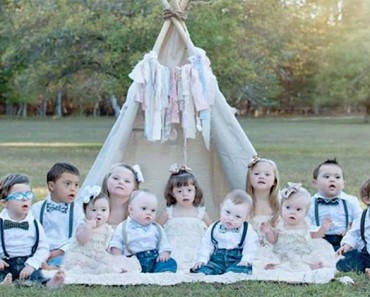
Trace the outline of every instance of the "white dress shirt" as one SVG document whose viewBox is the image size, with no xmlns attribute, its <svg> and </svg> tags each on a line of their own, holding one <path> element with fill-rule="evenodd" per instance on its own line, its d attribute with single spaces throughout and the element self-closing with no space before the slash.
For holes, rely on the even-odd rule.
<svg viewBox="0 0 370 297">
<path fill-rule="evenodd" d="M 29 222 L 29 228 L 30 229 L 26 230 L 19 228 L 4 229 L 4 238 L 5 248 L 10 258 L 16 257 L 20 257 L 29 256 L 32 254 L 32 248 L 35 244 L 36 240 L 36 228 L 34 224 L 34 215 L 30 211 L 24 219 L 18 223 L 25 222 Z M 37 223 L 39 231 L 39 241 L 37 249 L 32 257 L 31 257 L 24 263 L 32 267 L 36 270 L 40 268 L 42 263 L 48 258 L 49 254 L 49 245 L 43 227 L 38 221 Z M 9 220 L 14 221 L 10 217 L 6 208 L 0 213 L 0 217 L 4 220 Z M 0 257 L 5 258 L 4 250 L 0 244 Z"/>
<path fill-rule="evenodd" d="M 362 241 L 360 226 L 361 220 L 361 216 L 354 221 L 352 226 L 350 230 L 348 231 L 344 237 L 341 242 L 341 245 L 347 244 L 351 246 L 352 248 L 356 248 L 361 251 L 365 244 L 363 240 Z M 366 216 L 365 217 L 364 234 L 367 245 L 366 244 L 367 251 L 370 255 L 370 210 L 367 210 Z"/>
<path fill-rule="evenodd" d="M 330 205 L 318 204 L 318 208 L 319 224 L 321 225 L 324 218 L 330 218 L 332 221 L 332 225 L 330 229 L 325 233 L 328 235 L 338 235 L 343 234 L 347 231 L 346 224 L 346 217 L 344 207 L 342 201 L 337 201 L 340 202 L 336 205 Z M 362 211 L 359 201 L 357 197 L 341 192 L 337 198 L 345 200 L 347 205 L 348 211 L 348 223 L 350 228 L 351 223 L 361 215 Z M 308 214 L 311 220 L 311 225 L 316 226 L 315 230 L 318 230 L 320 226 L 317 226 L 315 216 L 315 200 L 320 197 L 326 198 L 317 192 L 312 198 L 312 201 L 309 212 Z"/>
<path fill-rule="evenodd" d="M 109 245 L 109 250 L 113 247 L 117 248 L 123 251 L 123 254 L 129 256 L 127 255 L 135 254 L 139 252 L 147 251 L 155 249 L 158 249 L 159 254 L 166 251 L 170 252 L 171 250 L 166 234 L 162 227 L 158 223 L 153 223 L 145 227 L 140 225 L 128 217 L 126 221 L 120 223 L 115 230 L 114 234 L 111 241 Z M 127 242 L 124 242 L 123 233 L 123 226 L 125 226 L 127 238 Z"/>
<path fill-rule="evenodd" d="M 222 224 L 221 222 L 214 230 L 213 234 L 214 238 L 218 243 L 218 249 L 233 249 L 237 248 L 239 243 L 240 243 L 243 231 L 243 226 L 241 226 L 237 232 L 228 231 L 226 232 L 220 232 L 220 227 Z M 255 258 L 257 250 L 258 244 L 258 236 L 250 224 L 248 224 L 248 228 L 244 243 L 242 247 L 243 248 L 241 261 L 252 263 Z M 214 245 L 211 240 L 211 231 L 213 226 L 216 222 L 209 226 L 207 230 L 202 239 L 201 246 L 197 256 L 197 262 L 201 262 L 206 263 L 209 261 L 211 255 L 214 251 Z"/>
<path fill-rule="evenodd" d="M 70 212 L 71 204 L 57 203 L 51 200 L 50 195 L 44 200 L 36 202 L 32 207 L 32 210 L 36 220 L 40 221 L 40 216 L 41 208 L 45 200 L 47 200 L 43 215 L 43 226 L 48 239 L 49 240 L 50 250 L 59 249 L 66 251 L 69 247 L 73 240 L 73 236 L 75 232 L 78 225 L 84 221 L 84 215 L 81 202 L 74 201 L 73 226 L 73 230 L 71 238 L 69 238 L 69 228 Z M 56 209 L 61 209 L 66 208 L 65 213 Z"/>
</svg>

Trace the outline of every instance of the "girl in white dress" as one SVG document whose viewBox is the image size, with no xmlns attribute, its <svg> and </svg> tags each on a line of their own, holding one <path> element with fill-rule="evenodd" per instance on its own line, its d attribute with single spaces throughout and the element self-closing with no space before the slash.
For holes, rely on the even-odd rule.
<svg viewBox="0 0 370 297">
<path fill-rule="evenodd" d="M 171 174 L 168 180 L 164 194 L 167 206 L 166 211 L 162 213 L 158 221 L 163 226 L 171 245 L 172 249 L 171 257 L 176 260 L 178 267 L 178 271 L 188 272 L 193 265 L 195 261 L 196 254 L 204 234 L 211 221 L 205 210 L 204 204 L 203 193 L 194 175 L 190 173 L 190 169 L 184 166 L 179 168 L 177 164 L 173 164 L 170 170 Z"/>
<path fill-rule="evenodd" d="M 109 243 L 114 232 L 112 227 L 107 224 L 110 212 L 109 201 L 105 194 L 101 193 L 99 186 L 87 187 L 81 193 L 83 200 L 83 207 L 86 217 L 85 222 L 78 226 L 76 232 L 75 239 L 70 248 L 66 252 L 62 266 L 64 270 L 71 272 L 89 274 L 114 273 L 130 272 L 135 271 L 140 272 L 140 265 L 135 257 L 129 258 L 122 256 L 111 255 L 107 250 Z"/>
<path fill-rule="evenodd" d="M 288 183 L 288 187 L 283 190 L 281 196 L 282 196 L 281 215 L 283 222 L 282 226 L 276 229 L 272 229 L 270 223 L 263 223 L 260 228 L 266 235 L 267 240 L 273 244 L 273 253 L 266 261 L 265 269 L 270 269 L 279 268 L 285 270 L 294 272 L 311 270 L 326 267 L 335 267 L 336 257 L 335 252 L 332 246 L 322 238 L 315 239 L 311 238 L 309 221 L 307 215 L 311 202 L 311 196 L 309 192 L 298 183 Z"/>
<path fill-rule="evenodd" d="M 255 268 L 263 268 L 264 264 L 264 259 L 271 254 L 272 244 L 266 240 L 265 235 L 261 230 L 261 224 L 268 223 L 272 228 L 276 228 L 279 224 L 280 197 L 279 192 L 280 188 L 279 183 L 279 176 L 277 167 L 274 161 L 256 156 L 254 156 L 248 166 L 246 183 L 247 185 L 246 192 L 252 197 L 253 205 L 248 221 L 257 233 L 259 238 L 259 245 L 254 265 Z"/>
</svg>

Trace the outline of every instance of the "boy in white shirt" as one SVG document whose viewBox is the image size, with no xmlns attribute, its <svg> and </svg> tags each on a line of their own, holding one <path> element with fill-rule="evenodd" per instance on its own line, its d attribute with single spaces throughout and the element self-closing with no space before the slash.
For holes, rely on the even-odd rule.
<svg viewBox="0 0 370 297">
<path fill-rule="evenodd" d="M 48 189 L 50 193 L 45 200 L 39 201 L 32 206 L 32 210 L 36 219 L 43 225 L 50 245 L 50 254 L 48 260 L 43 266 L 44 269 L 57 269 L 61 264 L 65 252 L 68 248 L 77 226 L 83 221 L 84 216 L 81 203 L 74 202 L 77 196 L 79 185 L 79 170 L 74 165 L 63 162 L 53 164 L 47 175 L 47 181 Z"/>
<path fill-rule="evenodd" d="M 311 233 L 313 238 L 320 238 L 322 237 L 332 244 L 335 250 L 339 249 L 342 238 L 352 225 L 353 221 L 361 215 L 362 210 L 360 206 L 359 201 L 356 197 L 347 194 L 343 191 L 345 184 L 344 174 L 342 168 L 335 159 L 328 159 L 316 167 L 313 172 L 313 186 L 317 189 L 317 193 L 312 198 L 311 206 L 308 214 L 311 220 L 311 224 L 318 227 L 317 231 Z"/>
<path fill-rule="evenodd" d="M 337 253 L 341 255 L 345 256 L 337 262 L 337 270 L 345 272 L 353 271 L 360 272 L 365 272 L 370 275 L 370 214 L 369 206 L 370 204 L 370 178 L 361 186 L 360 192 L 363 202 L 369 207 L 363 211 L 362 215 L 354 221 L 352 228 L 348 231 L 341 242 L 341 246 Z"/>
<path fill-rule="evenodd" d="M 23 281 L 28 280 L 37 283 L 45 283 L 48 287 L 53 288 L 59 287 L 64 281 L 65 276 L 63 271 L 58 271 L 50 281 L 42 275 L 40 267 L 49 254 L 49 247 L 44 230 L 41 224 L 35 220 L 31 212 L 30 212 L 32 200 L 34 196 L 31 190 L 28 177 L 24 175 L 8 175 L 0 181 L 0 198 L 5 207 L 0 214 L 0 239 L 1 243 L 0 248 L 0 280 L 5 284 L 10 284 L 15 280 Z"/>
<path fill-rule="evenodd" d="M 137 190 L 130 195 L 129 206 L 129 215 L 128 219 L 119 224 L 116 229 L 109 246 L 109 249 L 112 254 L 119 255 L 125 254 L 126 256 L 135 255 L 139 261 L 143 272 L 155 273 L 162 272 L 177 272 L 177 266 L 176 261 L 170 257 L 171 249 L 164 230 L 159 224 L 155 222 L 158 203 L 157 197 L 151 192 L 144 190 Z"/>
<path fill-rule="evenodd" d="M 202 240 L 200 250 L 197 256 L 197 262 L 190 271 L 194 273 L 202 273 L 208 275 L 217 275 L 229 272 L 252 274 L 252 264 L 256 254 L 257 250 L 258 235 L 246 221 L 247 218 L 252 208 L 252 199 L 245 191 L 239 190 L 234 190 L 227 194 L 221 206 L 220 221 L 215 222 L 208 228 Z"/>
</svg>

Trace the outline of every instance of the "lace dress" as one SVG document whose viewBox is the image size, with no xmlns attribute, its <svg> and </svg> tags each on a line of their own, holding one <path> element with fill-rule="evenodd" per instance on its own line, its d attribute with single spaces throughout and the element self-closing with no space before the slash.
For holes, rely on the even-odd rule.
<svg viewBox="0 0 370 297">
<path fill-rule="evenodd" d="M 198 213 L 197 217 L 173 217 L 173 208 L 171 206 L 166 209 L 168 216 L 168 220 L 164 226 L 164 229 L 166 233 L 172 249 L 171 256 L 176 260 L 178 267 L 178 271 L 188 272 L 190 268 L 192 268 L 195 263 L 195 258 L 202 238 L 207 228 L 207 226 L 203 220 L 205 212 L 205 207 L 198 207 Z"/>
<path fill-rule="evenodd" d="M 111 255 L 106 250 L 114 232 L 111 226 L 105 224 L 95 229 L 89 241 L 84 245 L 82 245 L 75 240 L 70 249 L 67 250 L 62 264 L 62 269 L 71 272 L 89 274 L 114 273 L 120 273 L 124 270 L 131 272 L 135 271 L 140 272 L 141 268 L 139 263 L 136 257 L 127 257 L 119 255 Z"/>
<path fill-rule="evenodd" d="M 273 254 L 269 258 L 266 264 L 273 264 L 281 269 L 289 271 L 306 271 L 313 270 L 311 266 L 320 263 L 321 266 L 316 268 L 330 267 L 331 268 L 335 267 L 336 257 L 334 249 L 328 242 L 321 238 L 315 239 L 311 238 L 309 227 L 298 229 L 286 229 L 283 227 L 278 230 L 278 238 L 272 250 Z"/>
</svg>

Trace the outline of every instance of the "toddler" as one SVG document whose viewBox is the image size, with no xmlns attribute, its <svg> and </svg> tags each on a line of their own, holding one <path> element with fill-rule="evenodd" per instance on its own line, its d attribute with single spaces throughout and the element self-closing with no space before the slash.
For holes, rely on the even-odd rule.
<svg viewBox="0 0 370 297">
<path fill-rule="evenodd" d="M 63 271 L 58 271 L 51 280 L 46 279 L 42 274 L 40 267 L 48 256 L 49 252 L 48 242 L 42 225 L 36 221 L 30 210 L 32 201 L 34 197 L 28 177 L 24 175 L 15 174 L 13 175 L 8 175 L 0 181 L 0 198 L 5 207 L 0 214 L 0 237 L 1 241 L 0 250 L 0 280 L 5 284 L 10 284 L 15 280 L 23 281 L 28 280 L 34 283 L 45 283 L 47 287 L 52 288 L 58 287 L 64 282 L 65 276 Z"/>
<path fill-rule="evenodd" d="M 135 255 L 139 261 L 143 272 L 157 273 L 160 272 L 176 272 L 177 268 L 176 261 L 170 257 L 170 247 L 165 233 L 162 227 L 155 222 L 156 213 L 158 205 L 157 197 L 153 194 L 144 190 L 138 190 L 131 193 L 129 204 L 129 217 L 123 222 L 118 225 L 114 233 L 110 246 L 110 250 L 112 254 L 119 255 L 123 254 L 128 256 Z"/>
<path fill-rule="evenodd" d="M 49 192 L 48 197 L 44 200 L 36 202 L 32 207 L 33 214 L 43 226 L 49 242 L 50 248 L 50 254 L 47 263 L 43 264 L 43 268 L 48 270 L 56 269 L 60 266 L 65 252 L 68 248 L 76 228 L 83 220 L 83 211 L 80 203 L 75 203 L 79 186 L 79 170 L 74 165 L 63 162 L 58 162 L 53 165 L 47 174 L 47 184 Z"/>
<path fill-rule="evenodd" d="M 370 178 L 361 186 L 360 195 L 362 197 L 362 201 L 368 206 L 362 213 L 362 215 L 355 220 L 351 228 L 343 238 L 341 242 L 341 246 L 337 253 L 340 255 L 344 255 L 344 258 L 340 259 L 337 264 L 337 270 L 345 272 L 351 271 L 362 272 L 366 272 L 369 277 L 370 275 L 370 213 L 369 209 L 370 201 Z"/>
<path fill-rule="evenodd" d="M 83 207 L 85 215 L 85 221 L 78 226 L 76 230 L 75 240 L 65 255 L 62 265 L 63 270 L 74 271 L 77 273 L 97 274 L 114 272 L 118 273 L 130 271 L 140 271 L 140 265 L 135 257 L 129 258 L 124 256 L 112 255 L 107 252 L 108 245 L 114 232 L 113 229 L 107 222 L 109 215 L 109 200 L 106 195 L 100 192 L 101 188 L 98 186 L 88 186 L 83 189 L 80 196 L 83 200 Z"/>
<path fill-rule="evenodd" d="M 260 228 L 266 235 L 267 240 L 273 244 L 273 255 L 265 259 L 267 262 L 265 269 L 272 269 L 277 266 L 282 269 L 293 271 L 317 269 L 324 267 L 335 267 L 335 253 L 333 247 L 323 239 L 312 239 L 310 232 L 310 225 L 306 219 L 306 216 L 310 206 L 311 200 L 310 193 L 299 184 L 288 183 L 288 187 L 283 190 L 281 196 L 282 196 L 281 215 L 283 223 L 281 227 L 273 229 L 269 223 L 263 223 Z"/>
<path fill-rule="evenodd" d="M 203 235 L 211 222 L 208 215 L 205 211 L 203 193 L 195 177 L 186 166 L 178 167 L 175 163 L 170 170 L 171 174 L 168 180 L 164 194 L 167 205 L 166 211 L 161 216 L 158 221 L 163 226 L 171 245 L 172 251 L 171 255 L 176 261 L 178 266 L 178 270 L 182 270 L 189 271 L 195 261 L 195 256 Z"/>
<path fill-rule="evenodd" d="M 309 215 L 311 219 L 311 224 L 317 226 L 317 230 L 311 234 L 315 238 L 323 237 L 332 244 L 335 250 L 339 249 L 341 240 L 351 225 L 353 221 L 361 215 L 362 210 L 360 206 L 359 201 L 356 197 L 347 194 L 343 192 L 345 182 L 342 168 L 335 159 L 328 159 L 316 167 L 313 172 L 313 184 L 317 191 L 313 198 L 313 202 L 310 208 Z"/>
<path fill-rule="evenodd" d="M 252 274 L 252 263 L 256 255 L 258 237 L 255 231 L 249 225 L 246 220 L 252 209 L 252 199 L 247 193 L 241 190 L 234 190 L 227 194 L 221 206 L 220 217 L 220 221 L 213 223 L 207 230 L 203 237 L 200 249 L 197 258 L 197 262 L 190 271 L 194 273 L 202 273 L 208 275 L 217 275 L 229 272 L 243 273 Z"/>
<path fill-rule="evenodd" d="M 114 228 L 120 223 L 126 219 L 128 215 L 128 203 L 131 193 L 139 188 L 139 184 L 144 181 L 139 165 L 130 166 L 123 163 L 118 163 L 113 165 L 109 172 L 105 176 L 102 183 L 102 192 L 109 198 L 110 202 L 110 214 L 108 219 L 108 223 Z"/>
</svg>

